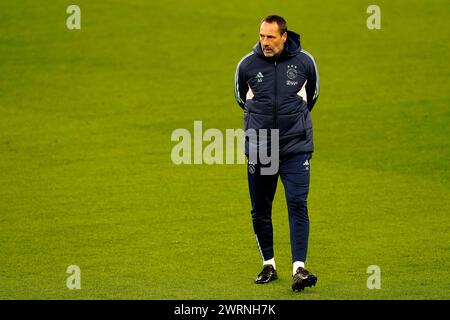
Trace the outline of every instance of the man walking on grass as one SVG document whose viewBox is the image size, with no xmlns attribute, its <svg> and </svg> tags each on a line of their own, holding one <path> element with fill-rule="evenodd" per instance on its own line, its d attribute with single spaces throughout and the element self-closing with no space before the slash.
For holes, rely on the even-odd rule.
<svg viewBox="0 0 450 320">
<path fill-rule="evenodd" d="M 316 63 L 313 57 L 301 48 L 300 36 L 294 32 L 287 30 L 287 22 L 281 17 L 274 14 L 263 19 L 260 28 L 259 41 L 253 48 L 238 64 L 235 77 L 235 98 L 244 112 L 245 130 L 253 129 L 257 132 L 261 129 L 278 129 L 279 139 L 278 169 L 275 174 L 267 175 L 261 172 L 261 161 L 248 161 L 247 169 L 253 227 L 258 248 L 263 261 L 263 268 L 254 283 L 265 284 L 278 278 L 273 249 L 272 205 L 279 176 L 284 186 L 288 210 L 293 268 L 292 289 L 297 292 L 316 284 L 317 277 L 305 269 L 309 232 L 309 222 L 307 204 L 307 198 L 309 190 L 311 160 L 313 149 L 312 125 L 310 113 L 317 99 L 319 92 L 319 77 Z M 249 142 L 246 138 L 246 155 L 249 156 Z M 262 147 L 261 139 L 257 138 L 257 149 Z"/>
</svg>

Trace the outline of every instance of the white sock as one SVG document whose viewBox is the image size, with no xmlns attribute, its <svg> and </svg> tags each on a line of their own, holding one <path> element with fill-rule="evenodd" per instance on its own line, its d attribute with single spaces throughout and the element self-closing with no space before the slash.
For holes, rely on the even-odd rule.
<svg viewBox="0 0 450 320">
<path fill-rule="evenodd" d="M 276 269 L 275 261 L 273 257 L 272 259 L 264 261 L 263 263 L 263 267 L 265 265 L 271 265 L 275 268 L 273 269 Z"/>
<path fill-rule="evenodd" d="M 305 263 L 301 261 L 295 261 L 293 264 L 293 274 L 294 276 L 296 272 L 299 267 L 305 268 L 303 267 L 305 267 Z"/>
</svg>

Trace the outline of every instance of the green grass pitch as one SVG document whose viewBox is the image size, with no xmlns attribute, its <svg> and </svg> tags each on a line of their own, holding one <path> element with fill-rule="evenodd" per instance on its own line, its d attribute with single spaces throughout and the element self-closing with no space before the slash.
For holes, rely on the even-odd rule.
<svg viewBox="0 0 450 320">
<path fill-rule="evenodd" d="M 450 89 L 449 84 L 450 36 L 448 1 L 376 1 L 381 10 L 381 30 L 367 29 L 367 1 L 181 1 L 110 0 L 109 1 L 0 1 L 0 299 L 449 299 L 450 282 Z M 174 165 L 171 161 L 171 132 L 178 128 L 193 129 L 193 121 L 202 119 L 204 128 L 242 128 L 243 116 L 233 97 L 234 67 L 257 41 L 260 18 L 273 12 L 286 17 L 289 28 L 301 34 L 304 48 L 314 55 L 320 71 L 321 93 L 312 115 L 315 139 L 309 202 L 311 229 L 307 268 L 319 276 L 318 285 L 296 294 L 290 290 L 291 264 L 287 214 L 282 184 L 278 185 L 273 211 L 276 261 L 280 279 L 263 287 L 252 284 L 261 267 L 251 223 L 245 165 Z M 66 29 L 66 7 L 73 3 L 81 7 L 81 30 Z M 68 265 L 81 267 L 81 290 L 69 290 L 66 286 Z M 366 286 L 368 265 L 381 267 L 381 290 L 369 290 Z"/>
</svg>

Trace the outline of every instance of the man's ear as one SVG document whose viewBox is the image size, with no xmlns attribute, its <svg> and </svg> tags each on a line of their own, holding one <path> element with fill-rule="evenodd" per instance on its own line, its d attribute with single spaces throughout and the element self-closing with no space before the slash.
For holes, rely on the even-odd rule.
<svg viewBox="0 0 450 320">
<path fill-rule="evenodd" d="M 285 43 L 287 39 L 287 32 L 285 32 L 282 36 L 282 42 Z"/>
</svg>

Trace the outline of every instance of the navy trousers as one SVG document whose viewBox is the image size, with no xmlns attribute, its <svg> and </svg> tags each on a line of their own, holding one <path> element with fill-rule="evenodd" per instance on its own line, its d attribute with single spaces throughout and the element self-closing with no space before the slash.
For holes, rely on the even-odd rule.
<svg viewBox="0 0 450 320">
<path fill-rule="evenodd" d="M 310 164 L 312 153 L 307 153 L 303 154 L 299 154 L 285 160 L 281 160 L 279 164 L 279 169 L 277 173 L 273 175 L 261 175 L 260 164 L 247 163 L 248 182 L 252 207 L 251 212 L 254 230 L 258 247 L 263 260 L 268 260 L 274 257 L 273 241 L 272 210 L 272 204 L 277 187 L 278 177 L 280 177 L 285 189 L 285 193 L 287 205 L 290 230 L 290 241 L 291 245 L 292 261 L 301 261 L 306 262 L 309 232 L 309 221 L 307 205 L 307 198 L 309 190 L 310 178 Z"/>
</svg>

